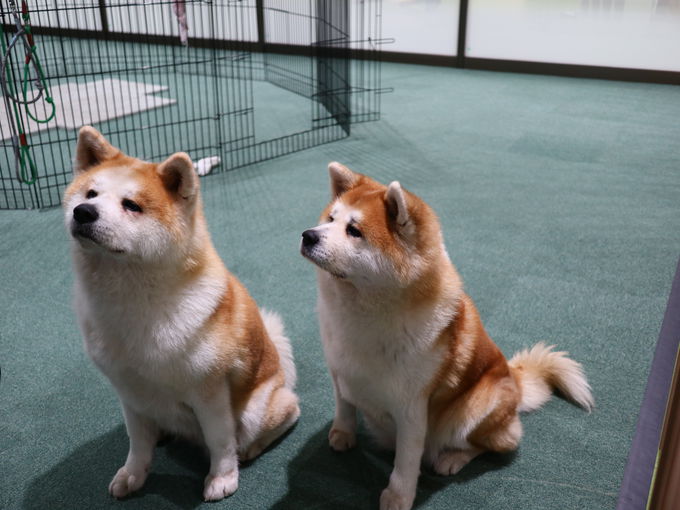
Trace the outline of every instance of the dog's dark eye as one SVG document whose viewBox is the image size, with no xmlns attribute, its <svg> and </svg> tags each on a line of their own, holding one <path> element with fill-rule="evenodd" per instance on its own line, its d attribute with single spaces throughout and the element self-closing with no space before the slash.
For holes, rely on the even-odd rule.
<svg viewBox="0 0 680 510">
<path fill-rule="evenodd" d="M 137 212 L 141 213 L 142 212 L 142 208 L 135 202 L 131 200 L 127 199 L 123 199 L 122 204 L 123 208 L 133 212 Z"/>
<path fill-rule="evenodd" d="M 96 191 L 92 190 L 89 190 L 86 195 L 86 198 L 89 199 L 94 198 L 98 195 Z"/>
<path fill-rule="evenodd" d="M 328 218 L 328 222 L 333 222 L 334 220 L 333 216 L 331 215 L 329 215 Z"/>
<path fill-rule="evenodd" d="M 356 238 L 362 237 L 362 233 L 357 228 L 352 225 L 348 225 L 346 229 L 346 233 L 351 236 L 354 237 L 358 237 Z"/>
</svg>

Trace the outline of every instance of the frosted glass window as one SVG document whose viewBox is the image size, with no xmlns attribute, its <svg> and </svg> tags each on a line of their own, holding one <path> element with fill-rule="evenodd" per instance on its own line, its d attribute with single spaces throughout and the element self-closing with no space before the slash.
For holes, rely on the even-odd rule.
<svg viewBox="0 0 680 510">
<path fill-rule="evenodd" d="M 467 35 L 467 56 L 474 57 L 646 69 L 680 71 L 680 1 L 676 0 L 470 0 Z"/>
<path fill-rule="evenodd" d="M 69 9 L 63 9 L 55 12 L 55 3 L 43 1 L 41 2 L 28 2 L 31 24 L 34 26 L 70 29 L 95 30 L 101 30 L 101 20 L 98 3 L 93 4 L 92 0 L 72 0 L 68 5 Z M 21 2 L 17 1 L 16 4 L 21 9 Z M 7 11 L 3 5 L 3 10 Z"/>
<path fill-rule="evenodd" d="M 388 51 L 455 56 L 457 51 L 457 44 L 459 0 L 382 0 L 382 34 L 384 38 L 393 38 L 396 42 L 382 46 L 382 50 Z"/>
<path fill-rule="evenodd" d="M 255 9 L 255 0 L 243 0 L 236 2 L 217 2 L 213 3 L 193 2 L 186 2 L 189 44 L 192 38 L 214 38 L 220 40 L 257 41 L 257 21 Z M 115 32 L 173 36 L 179 37 L 178 22 L 171 3 L 146 1 L 134 2 L 127 0 L 106 0 L 108 21 L 110 31 Z"/>
<path fill-rule="evenodd" d="M 300 45 L 306 46 L 314 43 L 316 10 L 316 1 L 289 0 L 285 1 L 279 0 L 264 0 L 264 24 L 267 43 L 274 43 Z"/>
</svg>

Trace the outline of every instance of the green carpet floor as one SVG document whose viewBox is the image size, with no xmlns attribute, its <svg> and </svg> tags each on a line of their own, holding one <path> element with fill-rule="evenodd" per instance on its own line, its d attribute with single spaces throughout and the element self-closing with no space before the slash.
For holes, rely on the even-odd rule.
<svg viewBox="0 0 680 510">
<path fill-rule="evenodd" d="M 215 244 L 230 269 L 246 284 L 260 304 L 281 312 L 294 346 L 298 369 L 302 414 L 299 424 L 280 444 L 241 470 L 239 492 L 221 503 L 208 505 L 201 502 L 202 480 L 209 466 L 198 449 L 177 442 L 159 448 L 147 485 L 134 497 L 120 503 L 107 496 L 107 483 L 125 459 L 127 440 L 115 393 L 84 354 L 71 307 L 72 270 L 61 210 L 0 212 L 0 366 L 0 509 L 267 509 L 375 509 L 391 468 L 391 455 L 378 449 L 361 433 L 357 450 L 335 455 L 327 447 L 326 434 L 333 412 L 332 393 L 317 332 L 314 270 L 298 253 L 300 233 L 313 224 L 328 198 L 327 163 L 335 159 L 386 182 L 395 179 L 427 200 L 440 215 L 448 250 L 479 309 L 488 331 L 507 355 L 542 339 L 558 345 L 583 363 L 594 390 L 597 408 L 589 415 L 558 397 L 523 419 L 526 435 L 516 455 L 482 455 L 455 477 L 446 478 L 423 472 L 415 507 L 425 509 L 614 509 L 653 351 L 680 248 L 680 87 L 451 70 L 403 65 L 383 65 L 383 86 L 395 86 L 395 93 L 383 96 L 383 120 L 355 127 L 350 138 L 243 169 L 207 177 L 202 181 L 207 215 Z"/>
</svg>

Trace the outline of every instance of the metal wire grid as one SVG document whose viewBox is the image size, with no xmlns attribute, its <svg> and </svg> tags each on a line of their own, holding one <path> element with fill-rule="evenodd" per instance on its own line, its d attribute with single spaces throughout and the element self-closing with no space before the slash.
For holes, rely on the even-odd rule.
<svg viewBox="0 0 680 510">
<path fill-rule="evenodd" d="M 149 160 L 159 160 L 180 149 L 189 152 L 194 159 L 217 154 L 223 159 L 218 171 L 229 170 L 349 136 L 351 123 L 379 119 L 380 106 L 380 0 L 212 0 L 189 0 L 185 1 L 189 23 L 189 47 L 181 46 L 172 1 L 88 0 L 35 0 L 29 3 L 33 31 L 48 81 L 66 117 L 83 118 L 96 109 L 96 117 L 107 119 L 95 124 L 112 142 L 127 152 Z M 0 134 L 0 209 L 38 208 L 59 205 L 64 186 L 69 182 L 76 129 L 53 128 L 27 133 L 39 174 L 33 185 L 20 184 L 13 173 L 14 150 L 5 133 Z M 256 138 L 253 82 L 264 81 L 309 100 L 309 128 L 264 140 Z M 101 79 L 110 80 L 114 96 L 132 98 L 130 84 L 153 84 L 168 88 L 152 95 L 172 99 L 175 103 L 146 110 L 138 103 L 137 113 L 118 117 L 110 98 L 93 96 L 84 85 Z M 8 66 L 12 79 L 19 83 L 23 55 L 9 55 Z M 12 36 L 8 5 L 2 0 L 0 14 L 6 40 Z M 375 59 L 349 60 L 356 49 Z M 263 104 L 256 107 L 265 110 L 272 105 Z"/>
</svg>

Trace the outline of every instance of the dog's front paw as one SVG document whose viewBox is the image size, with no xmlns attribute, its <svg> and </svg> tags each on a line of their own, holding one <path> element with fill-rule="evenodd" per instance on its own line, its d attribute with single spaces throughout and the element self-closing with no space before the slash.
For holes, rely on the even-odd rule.
<svg viewBox="0 0 680 510">
<path fill-rule="evenodd" d="M 328 436 L 330 447 L 337 452 L 342 452 L 352 448 L 356 445 L 356 437 L 354 432 L 348 432 L 335 428 L 331 428 Z"/>
<path fill-rule="evenodd" d="M 145 481 L 147 475 L 146 470 L 136 471 L 123 466 L 121 467 L 113 478 L 109 485 L 109 493 L 116 498 L 123 498 L 142 487 Z"/>
<path fill-rule="evenodd" d="M 397 491 L 388 486 L 382 493 L 380 499 L 380 510 L 410 510 L 412 507 L 414 495 L 407 495 Z"/>
<path fill-rule="evenodd" d="M 208 475 L 205 480 L 205 485 L 203 495 L 205 501 L 218 501 L 234 493 L 238 487 L 238 470 L 235 469 L 224 475 L 215 476 L 213 475 Z"/>
</svg>

